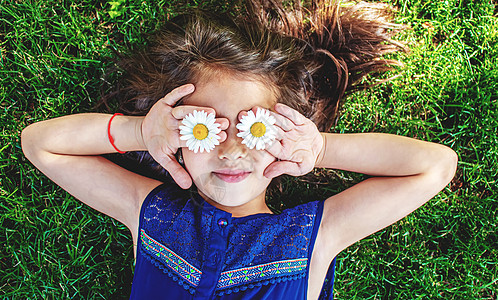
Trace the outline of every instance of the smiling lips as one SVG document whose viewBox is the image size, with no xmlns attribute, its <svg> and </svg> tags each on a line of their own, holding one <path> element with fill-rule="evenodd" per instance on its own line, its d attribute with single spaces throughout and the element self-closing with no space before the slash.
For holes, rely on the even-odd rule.
<svg viewBox="0 0 498 300">
<path fill-rule="evenodd" d="M 242 170 L 222 169 L 223 170 L 218 170 L 214 172 L 213 172 L 217 177 L 226 182 L 230 183 L 234 183 L 239 182 L 243 180 L 250 175 L 251 172 Z"/>
</svg>

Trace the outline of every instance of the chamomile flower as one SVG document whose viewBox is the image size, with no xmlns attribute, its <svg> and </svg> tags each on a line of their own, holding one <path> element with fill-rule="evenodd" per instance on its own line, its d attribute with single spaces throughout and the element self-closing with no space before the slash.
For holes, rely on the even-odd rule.
<svg viewBox="0 0 498 300">
<path fill-rule="evenodd" d="M 204 111 L 198 111 L 194 110 L 193 112 L 185 116 L 182 121 L 183 126 L 179 126 L 180 132 L 180 139 L 185 140 L 189 150 L 193 150 L 195 154 L 200 150 L 201 154 L 204 151 L 209 152 L 214 149 L 215 145 L 219 145 L 219 140 L 221 137 L 217 134 L 221 132 L 219 128 L 220 124 L 215 123 L 215 115 L 211 113 L 209 115 Z"/>
<path fill-rule="evenodd" d="M 276 137 L 277 131 L 274 125 L 276 121 L 274 117 L 270 115 L 269 110 L 258 108 L 255 116 L 252 110 L 248 111 L 247 115 L 242 117 L 241 122 L 236 125 L 236 127 L 240 132 L 236 135 L 243 138 L 242 144 L 244 144 L 252 150 L 255 146 L 257 150 L 264 150 L 266 145 L 271 145 Z"/>
</svg>

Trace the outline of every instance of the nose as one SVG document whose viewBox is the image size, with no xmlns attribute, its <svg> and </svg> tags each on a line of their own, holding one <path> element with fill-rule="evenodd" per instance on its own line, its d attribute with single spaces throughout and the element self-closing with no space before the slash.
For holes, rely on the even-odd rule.
<svg viewBox="0 0 498 300">
<path fill-rule="evenodd" d="M 215 148 L 218 150 L 218 156 L 220 160 L 226 159 L 234 161 L 238 159 L 245 158 L 248 153 L 248 149 L 245 145 L 241 143 L 243 139 L 241 137 L 237 137 L 238 130 L 234 126 L 230 125 L 228 129 L 226 130 L 227 136 L 226 140 Z"/>
</svg>

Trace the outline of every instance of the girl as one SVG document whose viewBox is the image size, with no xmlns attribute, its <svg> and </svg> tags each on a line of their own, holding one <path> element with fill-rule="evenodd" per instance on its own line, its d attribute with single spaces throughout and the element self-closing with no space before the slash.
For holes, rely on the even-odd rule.
<svg viewBox="0 0 498 300">
<path fill-rule="evenodd" d="M 194 12 L 174 19 L 155 36 L 148 47 L 122 59 L 118 64 L 122 76 L 116 90 L 103 99 L 104 106 L 116 97 L 125 115 L 77 114 L 32 124 L 22 131 L 22 147 L 27 158 L 51 179 L 81 201 L 125 224 L 132 232 L 136 261 L 131 299 L 331 299 L 335 256 L 348 246 L 404 217 L 438 193 L 454 177 L 457 155 L 445 146 L 387 134 L 333 134 L 328 132 L 336 117 L 340 100 L 345 92 L 359 87 L 358 83 L 367 73 L 384 71 L 397 62 L 378 59 L 383 54 L 395 51 L 398 46 L 390 38 L 394 25 L 386 23 L 386 6 L 361 3 L 342 9 L 335 3 L 310 2 L 305 8 L 296 4 L 289 12 L 276 1 L 253 1 L 236 16 Z M 266 192 L 271 180 L 282 174 L 302 176 L 315 167 L 339 169 L 373 175 L 368 179 L 325 200 L 312 201 L 274 214 L 265 203 Z M 100 154 L 142 151 L 141 161 L 149 155 L 175 180 L 163 182 L 133 173 L 103 158 Z M 188 120 L 205 113 L 198 123 Z"/>
</svg>

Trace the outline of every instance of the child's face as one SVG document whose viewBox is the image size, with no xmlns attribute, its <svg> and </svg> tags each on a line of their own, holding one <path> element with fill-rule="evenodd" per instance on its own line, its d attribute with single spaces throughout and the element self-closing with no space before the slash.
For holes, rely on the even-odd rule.
<svg viewBox="0 0 498 300">
<path fill-rule="evenodd" d="M 201 195 L 207 201 L 218 207 L 245 207 L 249 210 L 261 210 L 262 204 L 266 208 L 264 203 L 266 188 L 272 180 L 263 176 L 263 172 L 268 165 L 277 159 L 265 150 L 250 149 L 241 143 L 243 138 L 235 136 L 238 132 L 236 125 L 239 121 L 238 116 L 240 112 L 249 110 L 256 106 L 272 110 L 276 103 L 276 99 L 272 92 L 260 82 L 254 81 L 247 81 L 227 76 L 213 76 L 213 79 L 205 80 L 196 86 L 195 93 L 183 99 L 183 104 L 215 108 L 217 118 L 227 118 L 230 122 L 226 130 L 227 139 L 208 153 L 195 153 L 187 148 L 182 148 L 185 165 Z M 219 176 L 222 169 L 249 171 L 249 175 L 240 181 L 236 182 L 236 178 Z"/>
</svg>

